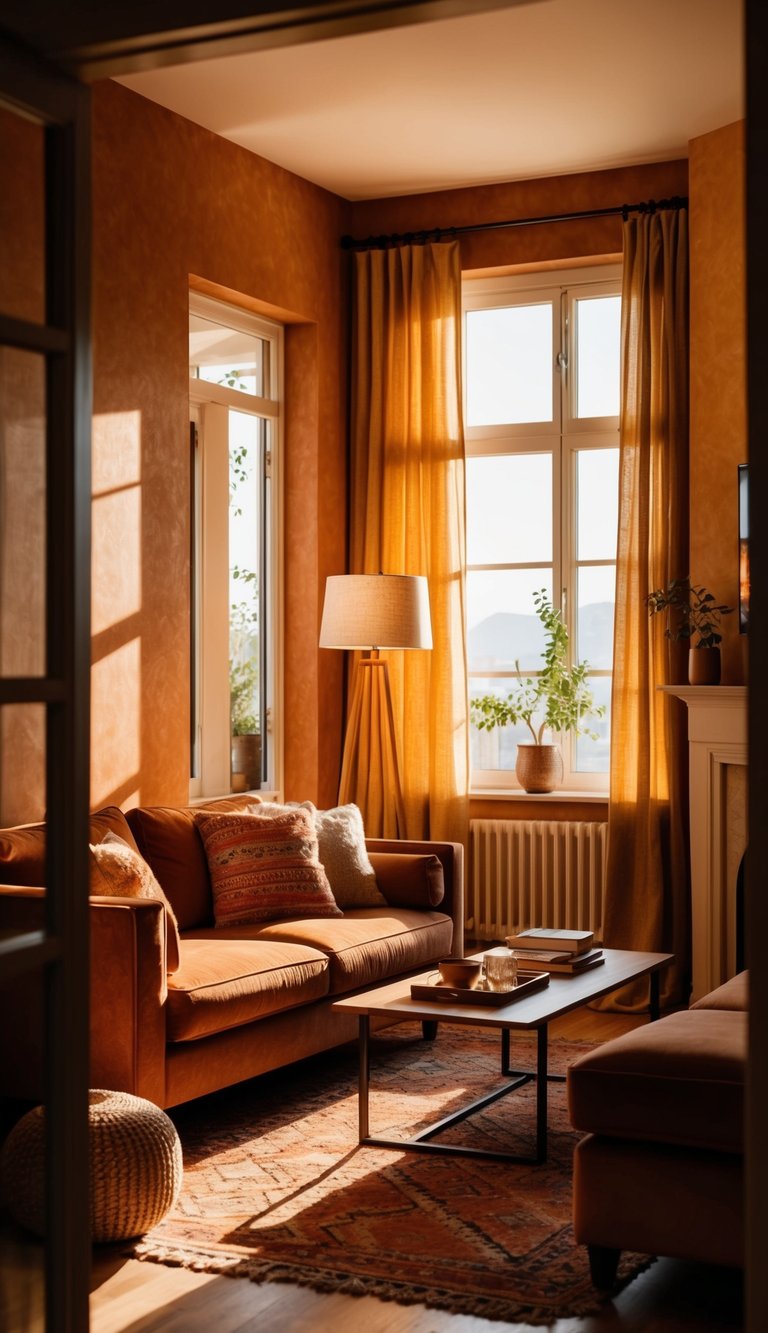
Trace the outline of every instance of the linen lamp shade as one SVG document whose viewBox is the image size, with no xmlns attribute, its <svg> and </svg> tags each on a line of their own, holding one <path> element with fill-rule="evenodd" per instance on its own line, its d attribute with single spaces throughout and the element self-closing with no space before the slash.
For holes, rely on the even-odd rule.
<svg viewBox="0 0 768 1333">
<path fill-rule="evenodd" d="M 389 648 L 404 649 L 431 649 L 432 639 L 427 578 L 421 576 L 372 574 L 328 576 L 319 643 L 320 647 L 353 650 Z"/>
</svg>

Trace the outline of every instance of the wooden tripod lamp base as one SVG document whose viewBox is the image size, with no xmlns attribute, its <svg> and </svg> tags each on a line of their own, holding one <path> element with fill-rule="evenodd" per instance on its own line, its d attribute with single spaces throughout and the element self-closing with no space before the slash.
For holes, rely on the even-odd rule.
<svg viewBox="0 0 768 1333">
<path fill-rule="evenodd" d="M 354 692 L 346 732 L 339 793 L 339 803 L 359 802 L 361 787 L 365 790 L 374 770 L 374 751 L 378 751 L 382 790 L 390 790 L 394 799 L 398 838 L 406 837 L 404 804 L 400 774 L 388 663 L 379 657 L 378 650 L 373 650 L 371 656 L 360 660 L 357 665 Z M 363 743 L 364 719 L 367 715 L 372 720 L 379 716 L 379 729 L 372 728 L 367 747 Z M 361 760 L 368 751 L 367 773 L 360 773 Z"/>
</svg>

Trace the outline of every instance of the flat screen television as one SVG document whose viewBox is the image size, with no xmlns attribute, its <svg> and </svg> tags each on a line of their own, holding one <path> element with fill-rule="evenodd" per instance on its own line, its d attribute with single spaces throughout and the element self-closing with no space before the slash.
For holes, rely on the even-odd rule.
<svg viewBox="0 0 768 1333">
<path fill-rule="evenodd" d="M 748 629 L 749 617 L 750 570 L 749 565 L 749 516 L 748 493 L 748 464 L 738 465 L 739 560 L 739 633 L 746 633 Z"/>
</svg>

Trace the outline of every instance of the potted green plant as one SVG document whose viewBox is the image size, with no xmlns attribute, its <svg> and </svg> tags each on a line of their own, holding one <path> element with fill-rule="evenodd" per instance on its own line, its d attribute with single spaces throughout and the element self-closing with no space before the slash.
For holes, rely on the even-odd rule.
<svg viewBox="0 0 768 1333">
<path fill-rule="evenodd" d="M 257 710 L 258 688 L 258 665 L 250 650 L 250 639 L 256 627 L 256 613 L 251 602 L 241 601 L 230 606 L 230 666 L 229 670 L 231 737 L 231 778 L 233 790 L 246 790 L 261 785 L 261 740 Z"/>
<path fill-rule="evenodd" d="M 688 670 L 689 683 L 695 685 L 719 685 L 721 668 L 720 653 L 721 634 L 720 627 L 723 615 L 730 614 L 733 608 L 723 604 L 717 604 L 713 595 L 703 585 L 696 585 L 687 577 L 671 580 L 666 587 L 653 590 L 645 599 L 651 616 L 664 612 L 669 614 L 669 622 L 665 632 L 666 637 L 676 641 L 685 640 L 689 641 Z"/>
<path fill-rule="evenodd" d="M 533 593 L 536 614 L 546 632 L 542 671 L 535 677 L 523 677 L 517 660 L 514 667 L 519 683 L 504 697 L 494 693 L 472 699 L 470 710 L 471 721 L 480 731 L 524 723 L 532 735 L 532 742 L 519 743 L 515 772 L 523 788 L 529 792 L 548 792 L 554 790 L 562 779 L 562 759 L 558 744 L 544 742 L 545 732 L 578 734 L 597 739 L 597 735 L 583 724 L 586 717 L 604 717 L 606 707 L 596 704 L 587 678 L 589 667 L 586 661 L 568 666 L 569 634 L 560 614 L 551 603 L 544 589 Z"/>
</svg>

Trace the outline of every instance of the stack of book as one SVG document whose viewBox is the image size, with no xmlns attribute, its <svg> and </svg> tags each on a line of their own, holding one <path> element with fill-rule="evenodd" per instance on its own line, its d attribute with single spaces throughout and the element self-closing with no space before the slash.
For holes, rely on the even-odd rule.
<svg viewBox="0 0 768 1333">
<path fill-rule="evenodd" d="M 533 927 L 506 937 L 506 945 L 518 953 L 519 966 L 526 970 L 547 971 L 557 973 L 576 974 L 604 962 L 603 949 L 594 945 L 594 935 L 592 931 Z"/>
</svg>

